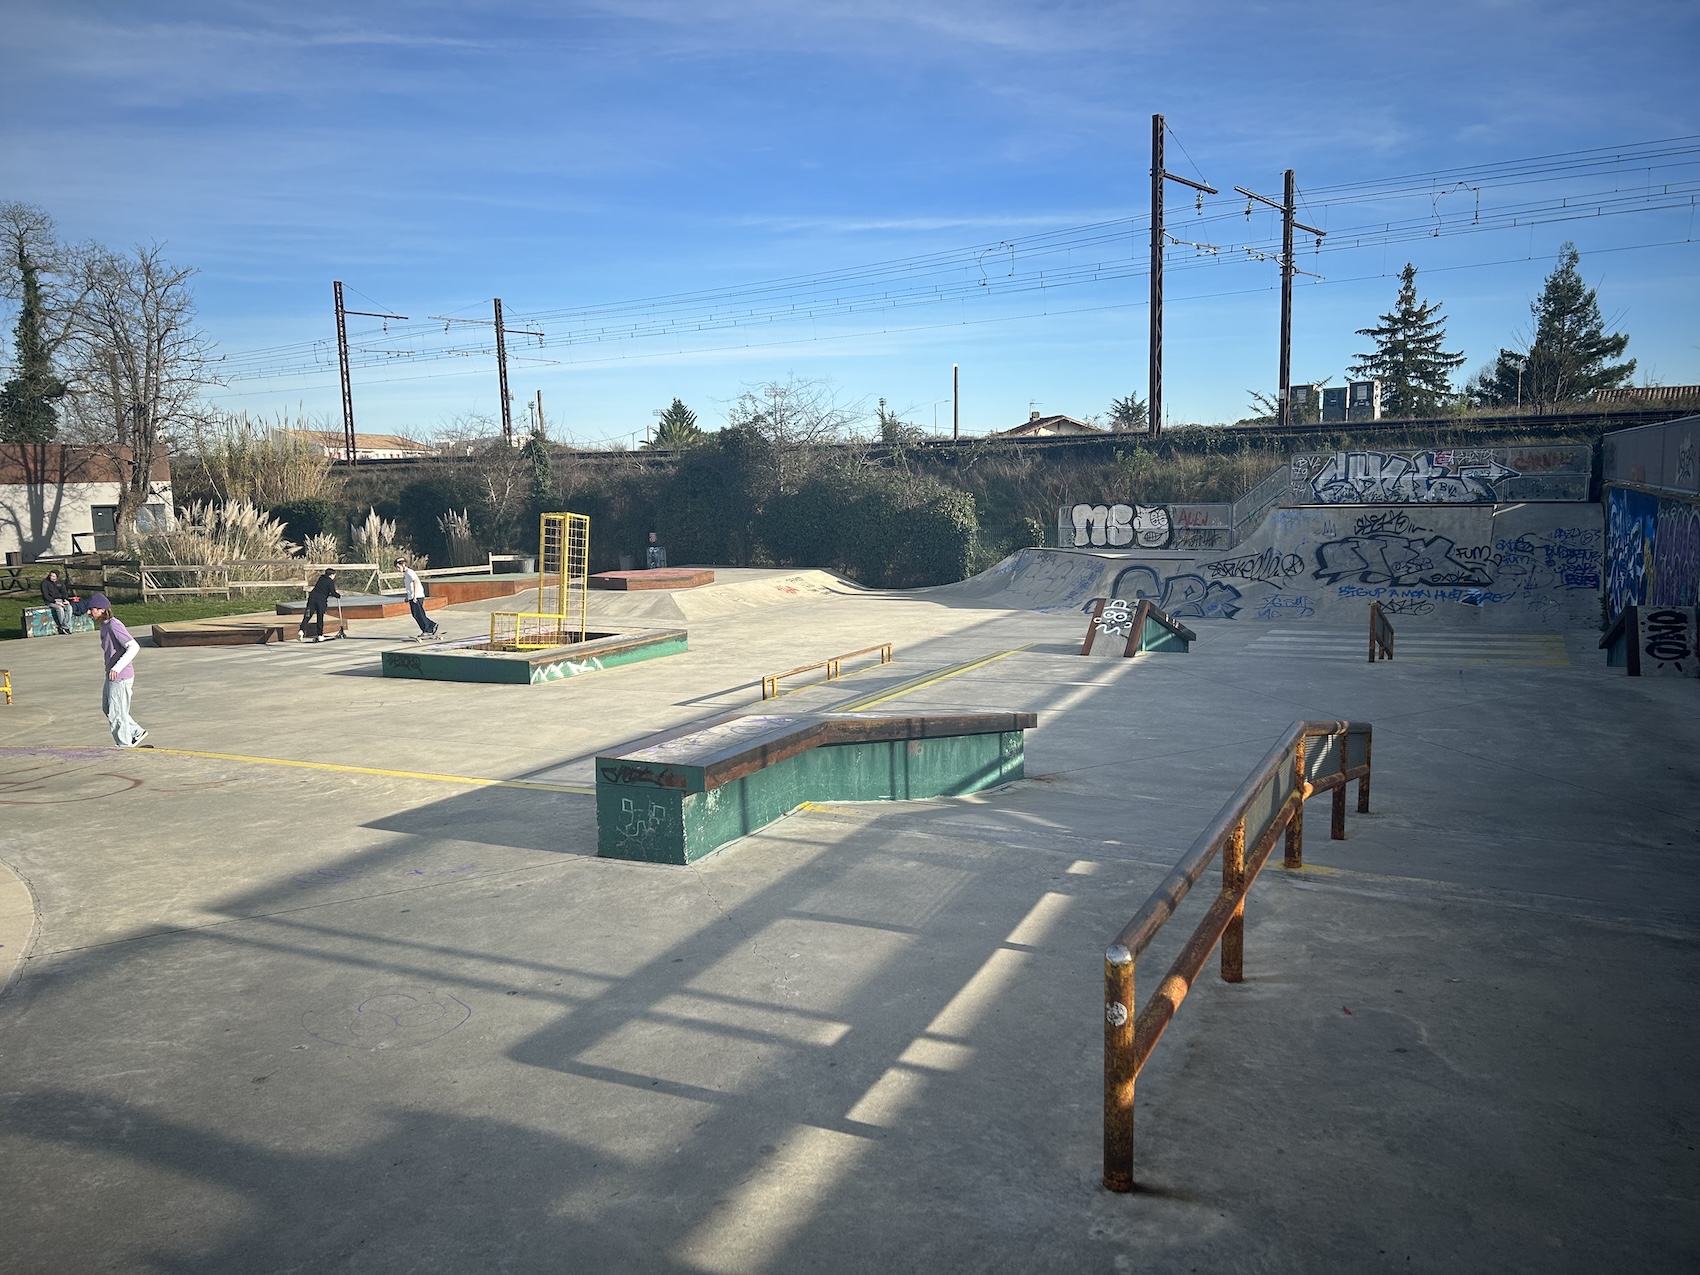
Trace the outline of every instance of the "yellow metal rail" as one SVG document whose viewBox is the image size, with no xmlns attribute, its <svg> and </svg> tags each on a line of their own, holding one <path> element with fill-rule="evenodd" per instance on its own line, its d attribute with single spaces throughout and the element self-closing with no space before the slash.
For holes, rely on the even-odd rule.
<svg viewBox="0 0 1700 1275">
<path fill-rule="evenodd" d="M 893 660 L 893 644 L 889 642 L 828 658 L 828 659 L 762 677 L 762 700 L 773 698 L 779 694 L 778 683 L 781 679 L 819 669 L 826 669 L 826 680 L 834 680 L 840 677 L 842 661 L 879 652 L 881 665 Z"/>
</svg>

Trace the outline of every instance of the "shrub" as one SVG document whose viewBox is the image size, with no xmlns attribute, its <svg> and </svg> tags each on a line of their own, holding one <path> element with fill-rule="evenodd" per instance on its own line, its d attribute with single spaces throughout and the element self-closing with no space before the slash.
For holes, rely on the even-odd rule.
<svg viewBox="0 0 1700 1275">
<path fill-rule="evenodd" d="M 270 516 L 283 524 L 289 538 L 300 542 L 329 533 L 335 543 L 337 529 L 342 520 L 340 512 L 334 503 L 326 499 L 314 497 L 277 504 L 271 507 Z"/>
</svg>

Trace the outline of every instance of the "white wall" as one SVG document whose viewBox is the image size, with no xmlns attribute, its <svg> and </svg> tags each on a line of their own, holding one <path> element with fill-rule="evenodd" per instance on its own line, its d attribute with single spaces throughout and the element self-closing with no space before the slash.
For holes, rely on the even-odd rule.
<svg viewBox="0 0 1700 1275">
<path fill-rule="evenodd" d="M 6 553 L 20 552 L 26 563 L 45 556 L 73 553 L 73 534 L 93 532 L 92 509 L 97 506 L 118 506 L 122 489 L 121 484 L 115 482 L 54 485 L 0 484 L 0 562 Z M 163 505 L 168 512 L 174 505 L 169 482 L 154 482 L 149 503 Z M 85 534 L 84 546 L 91 544 Z"/>
</svg>

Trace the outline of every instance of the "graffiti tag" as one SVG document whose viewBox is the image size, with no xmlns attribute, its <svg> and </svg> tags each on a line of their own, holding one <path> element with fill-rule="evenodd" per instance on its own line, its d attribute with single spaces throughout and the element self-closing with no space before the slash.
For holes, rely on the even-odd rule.
<svg viewBox="0 0 1700 1275">
<path fill-rule="evenodd" d="M 1263 599 L 1257 613 L 1259 620 L 1273 620 L 1303 618 L 1313 615 L 1316 606 L 1310 597 L 1303 595 L 1273 594 Z"/>
<path fill-rule="evenodd" d="M 1240 610 L 1241 592 L 1236 588 L 1190 571 L 1162 578 L 1152 565 L 1137 564 L 1125 568 L 1118 574 L 1111 592 L 1114 597 L 1131 596 L 1134 600 L 1149 599 L 1170 616 L 1177 618 L 1233 619 Z"/>
<path fill-rule="evenodd" d="M 1519 476 L 1519 472 L 1495 460 L 1490 449 L 1439 449 L 1405 454 L 1374 451 L 1338 451 L 1327 457 L 1293 458 L 1293 478 L 1308 485 L 1310 498 L 1321 504 L 1493 503 L 1499 499 L 1495 484 Z"/>
<path fill-rule="evenodd" d="M 1354 534 L 1321 544 L 1316 551 L 1317 565 L 1312 577 L 1333 584 L 1350 577 L 1359 583 L 1402 586 L 1425 585 L 1488 585 L 1494 582 L 1498 558 L 1489 546 L 1459 547 L 1449 538 L 1414 525 L 1402 514 L 1373 514 L 1358 519 Z"/>
<path fill-rule="evenodd" d="M 1164 507 L 1121 504 L 1105 505 L 1075 504 L 1070 514 L 1074 530 L 1073 547 L 1123 547 L 1135 544 L 1144 548 L 1160 548 L 1168 545 L 1171 537 L 1171 522 L 1168 510 Z"/>
<path fill-rule="evenodd" d="M 1638 613 L 1639 637 L 1643 650 L 1642 672 L 1690 674 L 1700 671 L 1695 664 L 1694 637 L 1694 611 L 1690 609 L 1661 608 L 1644 610 Z M 1652 661 L 1653 669 L 1647 667 L 1648 661 Z"/>
<path fill-rule="evenodd" d="M 1283 554 L 1272 548 L 1267 548 L 1258 554 L 1219 560 L 1206 564 L 1206 569 L 1216 579 L 1233 579 L 1259 583 L 1268 583 L 1280 588 L 1286 580 L 1302 574 L 1305 569 L 1304 559 L 1297 554 Z"/>
</svg>

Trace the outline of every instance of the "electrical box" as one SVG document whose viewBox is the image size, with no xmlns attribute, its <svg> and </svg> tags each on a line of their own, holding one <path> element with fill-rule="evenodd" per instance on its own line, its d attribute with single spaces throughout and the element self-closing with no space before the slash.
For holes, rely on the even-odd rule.
<svg viewBox="0 0 1700 1275">
<path fill-rule="evenodd" d="M 1322 407 L 1321 418 L 1323 423 L 1343 422 L 1347 421 L 1348 401 L 1348 387 L 1324 387 L 1321 392 Z"/>
<path fill-rule="evenodd" d="M 1346 419 L 1354 422 L 1379 420 L 1381 413 L 1381 386 L 1378 380 L 1350 381 L 1347 386 L 1348 396 Z"/>
</svg>

